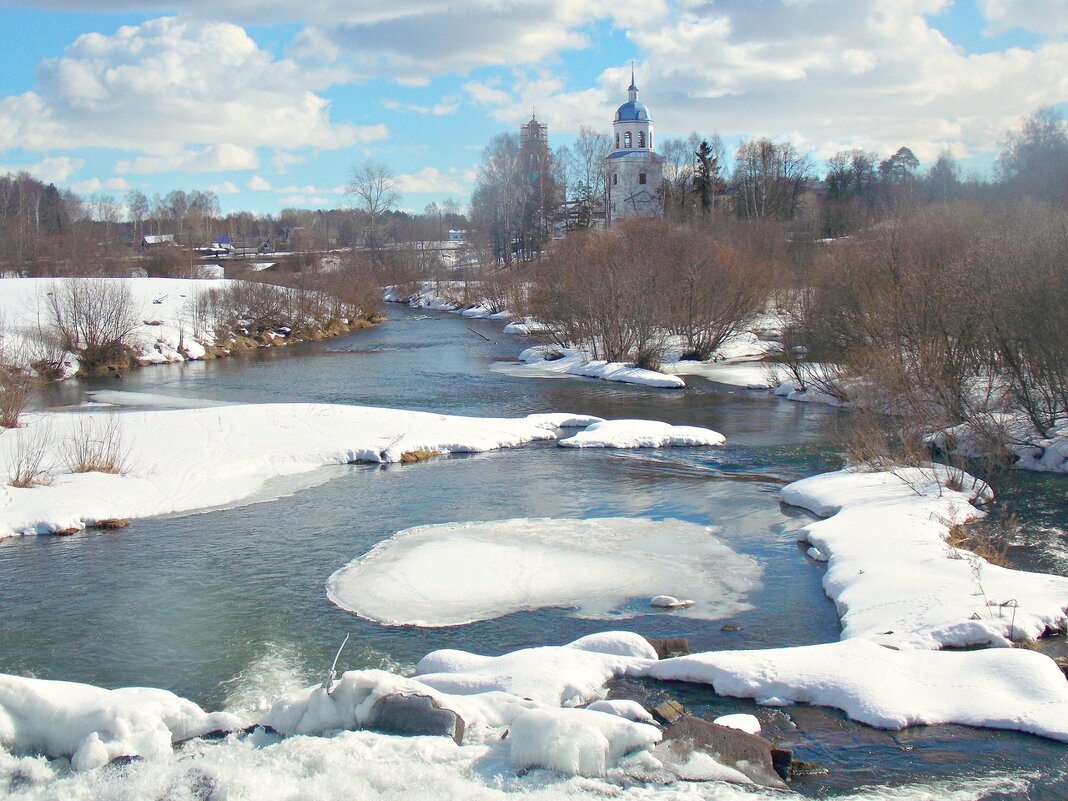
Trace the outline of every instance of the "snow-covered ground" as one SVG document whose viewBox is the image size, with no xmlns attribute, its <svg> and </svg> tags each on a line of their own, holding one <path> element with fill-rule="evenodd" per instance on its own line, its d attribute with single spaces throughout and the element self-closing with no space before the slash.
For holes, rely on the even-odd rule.
<svg viewBox="0 0 1068 801">
<path fill-rule="evenodd" d="M 732 551 L 703 526 L 678 520 L 612 519 L 522 519 L 423 526 L 399 532 L 337 572 L 328 581 L 328 595 L 334 603 L 367 618 L 389 624 L 431 626 L 455 625 L 502 616 L 517 611 L 550 607 L 575 607 L 579 616 L 601 618 L 648 614 L 648 598 L 667 590 L 696 600 L 693 606 L 677 613 L 710 621 L 751 608 L 744 600 L 762 572 L 755 561 Z M 623 604 L 640 598 L 644 602 L 623 608 Z"/>
<path fill-rule="evenodd" d="M 318 404 L 264 404 L 117 413 L 89 412 L 27 414 L 21 428 L 5 431 L 0 438 L 0 466 L 9 480 L 38 455 L 40 460 L 38 487 L 0 486 L 0 538 L 20 533 L 76 530 L 96 521 L 142 517 L 230 505 L 254 495 L 269 479 L 307 473 L 323 466 L 359 462 L 382 463 L 400 461 L 406 452 L 463 453 L 514 447 L 537 440 L 553 440 L 602 421 L 598 417 L 564 414 L 535 414 L 519 419 L 463 417 L 367 407 Z M 75 442 L 103 442 L 110 438 L 116 443 L 120 473 L 72 472 L 69 458 Z M 598 443 L 603 447 L 633 447 L 632 421 Z M 694 428 L 705 442 L 722 441 L 718 433 Z"/>
</svg>

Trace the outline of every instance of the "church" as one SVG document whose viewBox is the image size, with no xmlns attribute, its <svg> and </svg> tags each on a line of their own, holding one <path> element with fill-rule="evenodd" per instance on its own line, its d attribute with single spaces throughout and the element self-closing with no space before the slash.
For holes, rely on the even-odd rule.
<svg viewBox="0 0 1068 801">
<path fill-rule="evenodd" d="M 604 159 L 607 182 L 607 224 L 635 217 L 657 217 L 663 214 L 663 198 L 661 192 L 663 161 L 654 149 L 652 120 L 647 107 L 637 100 L 637 89 L 632 68 L 632 80 L 628 90 L 628 101 L 617 109 L 613 124 L 614 150 Z"/>
</svg>

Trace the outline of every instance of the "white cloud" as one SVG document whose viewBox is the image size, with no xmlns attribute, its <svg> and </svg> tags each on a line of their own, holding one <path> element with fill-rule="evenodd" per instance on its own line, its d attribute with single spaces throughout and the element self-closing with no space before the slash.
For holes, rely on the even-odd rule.
<svg viewBox="0 0 1068 801">
<path fill-rule="evenodd" d="M 259 168 L 259 162 L 255 151 L 230 143 L 215 144 L 198 150 L 190 149 L 182 149 L 163 154 L 138 157 L 132 160 L 120 160 L 116 166 L 116 170 L 121 173 L 154 174 L 173 171 L 188 172 L 216 172 Z"/>
<path fill-rule="evenodd" d="M 131 188 L 128 182 L 124 179 L 120 177 L 102 180 L 96 177 L 72 184 L 71 183 L 70 189 L 79 194 L 91 194 L 103 191 L 126 191 Z"/>
<path fill-rule="evenodd" d="M 35 164 L 18 166 L 12 166 L 0 165 L 0 174 L 26 172 L 43 183 L 63 183 L 80 170 L 84 165 L 83 159 L 66 156 L 50 156 L 43 159 Z"/>
<path fill-rule="evenodd" d="M 429 105 L 411 104 L 387 99 L 383 104 L 386 108 L 395 111 L 406 111 L 424 115 L 443 116 L 455 113 L 460 106 L 457 98 L 444 98 L 439 102 Z"/>
<path fill-rule="evenodd" d="M 1017 27 L 1048 37 L 1062 36 L 1068 33 L 1068 7 L 1063 0 L 978 0 L 978 6 L 991 25 L 992 32 L 1003 32 Z"/>
<path fill-rule="evenodd" d="M 306 161 L 306 156 L 282 150 L 276 150 L 272 156 L 272 163 L 278 173 L 284 173 L 288 167 L 298 165 Z M 388 134 L 383 125 L 382 132 L 382 139 Z"/>
<path fill-rule="evenodd" d="M 443 172 L 433 167 L 428 167 L 414 173 L 398 175 L 395 181 L 395 188 L 402 193 L 426 193 L 464 195 L 470 192 L 475 176 L 473 169 L 464 171 L 453 169 Z"/>
<path fill-rule="evenodd" d="M 258 175 L 254 175 L 246 182 L 246 188 L 251 191 L 272 191 L 272 186 L 270 182 Z"/>
<path fill-rule="evenodd" d="M 227 180 L 220 183 L 209 186 L 207 190 L 213 192 L 217 195 L 222 195 L 235 194 L 240 191 L 236 184 L 231 181 Z"/>
<path fill-rule="evenodd" d="M 1018 48 L 969 56 L 939 33 L 935 13 L 947 6 L 949 0 L 825 0 L 819 3 L 783 0 L 775 6 L 743 0 L 720 0 L 627 34 L 643 55 L 636 71 L 641 100 L 649 105 L 659 137 L 717 132 L 724 136 L 789 136 L 820 159 L 841 148 L 864 147 L 888 154 L 907 144 L 923 159 L 932 159 L 948 144 L 962 157 L 993 149 L 1014 122 L 1039 106 L 1068 100 L 1068 43 L 1049 41 L 1031 50 Z M 472 82 L 464 86 L 473 100 L 482 104 L 496 117 L 515 126 L 527 118 L 533 105 L 552 133 L 576 132 L 581 124 L 608 132 L 614 108 L 625 100 L 630 67 L 605 69 L 596 87 L 569 92 L 561 78 L 545 71 L 516 72 L 508 89 Z"/>
<path fill-rule="evenodd" d="M 388 134 L 383 125 L 362 126 L 330 122 L 330 103 L 314 91 L 337 79 L 336 74 L 309 69 L 287 59 L 277 60 L 257 46 L 242 28 L 234 24 L 167 17 L 121 28 L 109 37 L 98 33 L 83 34 L 68 47 L 62 56 L 44 61 L 38 69 L 38 84 L 33 91 L 0 99 L 0 149 L 17 146 L 33 150 L 90 146 L 114 147 L 150 154 L 168 154 L 188 145 L 238 147 L 248 151 L 261 146 L 338 148 L 383 138 Z"/>
</svg>

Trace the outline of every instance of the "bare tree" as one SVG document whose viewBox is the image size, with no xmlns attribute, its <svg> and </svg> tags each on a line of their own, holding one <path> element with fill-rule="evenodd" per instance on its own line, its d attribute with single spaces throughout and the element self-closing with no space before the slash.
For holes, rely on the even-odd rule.
<svg viewBox="0 0 1068 801">
<path fill-rule="evenodd" d="M 395 187 L 395 178 L 390 168 L 382 162 L 369 159 L 354 167 L 346 191 L 355 198 L 368 218 L 368 241 L 371 247 L 377 247 L 375 228 L 376 218 L 394 208 L 401 198 Z"/>
<path fill-rule="evenodd" d="M 54 283 L 44 302 L 44 315 L 56 338 L 64 350 L 78 354 L 82 373 L 90 374 L 104 370 L 123 369 L 130 364 L 130 336 L 141 321 L 128 285 L 123 279 L 96 278 L 71 279 Z"/>
<path fill-rule="evenodd" d="M 1014 191 L 1057 204 L 1063 207 L 1068 206 L 1068 124 L 1061 113 L 1052 107 L 1042 107 L 1025 120 L 1020 131 L 1009 134 L 997 163 L 997 173 L 1004 184 Z"/>
</svg>

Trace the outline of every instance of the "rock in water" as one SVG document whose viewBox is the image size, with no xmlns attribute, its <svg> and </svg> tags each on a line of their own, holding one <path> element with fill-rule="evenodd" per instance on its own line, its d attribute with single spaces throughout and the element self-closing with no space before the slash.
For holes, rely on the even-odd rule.
<svg viewBox="0 0 1068 801">
<path fill-rule="evenodd" d="M 673 700 L 668 700 L 652 709 L 651 711 L 654 717 L 658 721 L 664 725 L 671 725 L 688 714 L 688 710 L 678 702 Z"/>
<path fill-rule="evenodd" d="M 414 736 L 418 735 L 445 736 L 451 737 L 457 744 L 461 744 L 465 730 L 465 722 L 456 712 L 440 707 L 434 699 L 425 695 L 405 695 L 397 693 L 384 696 L 376 701 L 372 707 L 364 727 L 387 733 Z"/>
<path fill-rule="evenodd" d="M 672 724 L 663 731 L 663 739 L 653 752 L 667 763 L 684 764 L 696 750 L 712 756 L 718 763 L 732 768 L 750 779 L 757 785 L 778 789 L 788 789 L 783 777 L 788 771 L 792 755 L 789 750 L 780 748 L 763 738 L 735 729 L 714 724 L 692 716 L 685 716 Z"/>
<path fill-rule="evenodd" d="M 657 654 L 658 658 L 663 659 L 681 655 L 685 655 L 690 653 L 687 638 L 680 637 L 661 639 L 656 639 L 647 637 L 645 638 L 652 646 Z"/>
</svg>

